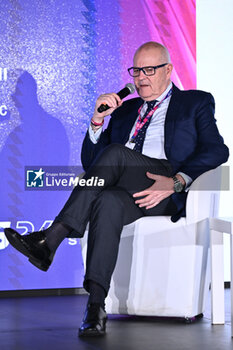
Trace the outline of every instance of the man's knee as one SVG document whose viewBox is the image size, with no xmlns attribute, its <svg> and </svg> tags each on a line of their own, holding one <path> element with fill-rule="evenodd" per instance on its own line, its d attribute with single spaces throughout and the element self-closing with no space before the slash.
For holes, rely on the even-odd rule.
<svg viewBox="0 0 233 350">
<path fill-rule="evenodd" d="M 104 149 L 103 154 L 106 155 L 110 154 L 110 156 L 116 158 L 114 157 L 118 157 L 117 156 L 122 154 L 122 152 L 124 152 L 126 148 L 124 145 L 116 143 L 114 143 L 109 145 Z"/>
</svg>

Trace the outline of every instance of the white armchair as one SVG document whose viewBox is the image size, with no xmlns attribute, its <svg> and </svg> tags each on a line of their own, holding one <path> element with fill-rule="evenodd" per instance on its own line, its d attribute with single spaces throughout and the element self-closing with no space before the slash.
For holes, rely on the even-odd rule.
<svg viewBox="0 0 233 350">
<path fill-rule="evenodd" d="M 209 250 L 210 242 L 209 217 L 216 217 L 218 211 L 219 193 L 221 174 L 219 167 L 202 175 L 192 183 L 188 195 L 186 207 L 187 216 L 175 223 L 171 222 L 170 217 L 163 216 L 153 217 L 144 217 L 124 227 L 121 238 L 118 258 L 115 270 L 112 277 L 111 287 L 106 302 L 106 312 L 116 314 L 123 314 L 157 316 L 165 316 L 191 318 L 203 313 L 210 282 L 209 262 L 210 258 Z M 85 265 L 87 233 L 81 241 L 83 259 Z"/>
</svg>

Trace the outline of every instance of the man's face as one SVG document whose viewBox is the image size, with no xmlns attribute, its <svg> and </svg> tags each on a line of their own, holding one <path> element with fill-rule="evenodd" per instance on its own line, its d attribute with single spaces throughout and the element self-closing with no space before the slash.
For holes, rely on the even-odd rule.
<svg viewBox="0 0 233 350">
<path fill-rule="evenodd" d="M 170 82 L 170 78 L 172 70 L 172 63 L 165 66 L 157 69 L 156 70 L 155 75 L 147 76 L 141 71 L 139 76 L 134 78 L 134 82 L 138 93 L 141 98 L 146 101 L 150 101 L 155 99 L 161 95 L 165 91 L 168 86 Z M 161 49 L 151 48 L 149 49 L 142 49 L 135 55 L 134 60 L 134 67 L 138 67 L 155 66 L 165 63 L 167 63 L 161 55 Z"/>
</svg>

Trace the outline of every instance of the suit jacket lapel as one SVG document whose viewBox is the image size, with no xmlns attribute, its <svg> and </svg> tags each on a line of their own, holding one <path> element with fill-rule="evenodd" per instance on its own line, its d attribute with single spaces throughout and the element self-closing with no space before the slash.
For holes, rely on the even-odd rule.
<svg viewBox="0 0 233 350">
<path fill-rule="evenodd" d="M 135 122 L 138 116 L 138 110 L 141 105 L 142 105 L 143 101 L 141 98 L 137 98 L 135 101 L 135 105 L 133 107 L 131 111 L 129 111 L 127 118 L 125 118 L 124 132 L 122 135 L 122 144 L 124 144 L 128 141 L 130 133 Z"/>
<path fill-rule="evenodd" d="M 179 113 L 181 95 L 180 91 L 173 83 L 173 90 L 171 98 L 167 112 L 165 122 L 165 153 L 167 158 L 169 159 L 170 151 L 172 144 L 174 132 L 175 122 Z"/>
</svg>

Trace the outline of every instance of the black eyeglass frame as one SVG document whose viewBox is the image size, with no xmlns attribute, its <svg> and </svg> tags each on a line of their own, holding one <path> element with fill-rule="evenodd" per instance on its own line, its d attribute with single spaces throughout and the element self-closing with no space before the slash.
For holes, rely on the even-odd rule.
<svg viewBox="0 0 233 350">
<path fill-rule="evenodd" d="M 143 75 L 150 76 L 155 75 L 156 71 L 156 69 L 163 67 L 169 63 L 165 63 L 160 65 L 155 66 L 151 66 L 139 67 L 132 67 L 128 68 L 128 72 L 130 76 L 134 77 L 138 77 L 140 75 L 140 71 L 141 71 L 145 74 Z M 152 74 L 146 74 L 145 70 L 144 69 L 146 68 L 152 68 L 154 69 L 154 73 Z M 132 75 L 130 71 L 133 69 L 138 69 L 138 75 L 134 76 L 136 75 Z"/>
</svg>

